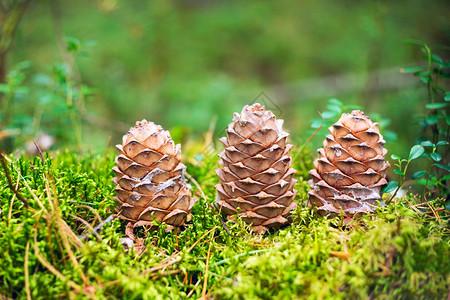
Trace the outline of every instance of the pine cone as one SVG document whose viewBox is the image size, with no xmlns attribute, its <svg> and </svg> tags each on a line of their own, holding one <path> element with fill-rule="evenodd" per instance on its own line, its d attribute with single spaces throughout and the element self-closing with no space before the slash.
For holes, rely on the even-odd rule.
<svg viewBox="0 0 450 300">
<path fill-rule="evenodd" d="M 286 144 L 288 135 L 282 128 L 283 120 L 277 120 L 272 111 L 266 111 L 264 107 L 257 103 L 251 106 L 245 106 L 241 114 L 235 113 L 233 119 L 226 131 L 228 136 L 220 139 L 225 146 L 225 150 L 219 154 L 220 163 L 223 167 L 216 170 L 221 182 L 215 186 L 218 193 L 216 205 L 229 219 L 238 214 L 248 224 L 252 224 L 252 228 L 255 233 L 265 233 L 268 227 L 278 227 L 288 222 L 286 218 L 290 211 L 297 206 L 293 201 L 297 192 L 292 188 L 297 181 L 291 177 L 297 172 L 291 167 L 291 158 L 289 154 L 292 145 Z"/>
<path fill-rule="evenodd" d="M 308 182 L 312 189 L 309 192 L 310 205 L 317 207 L 318 213 L 323 216 L 328 215 L 332 217 L 339 215 L 342 211 L 345 217 L 351 217 L 373 212 L 381 199 L 381 187 L 386 184 L 385 173 L 390 164 L 384 158 L 387 152 L 383 138 L 378 129 L 378 123 L 374 123 L 362 112 L 357 110 L 349 114 L 343 114 L 337 123 L 328 128 L 331 134 L 325 138 L 324 147 L 318 150 L 319 158 L 314 161 L 315 169 L 310 172 L 312 179 Z"/>
<path fill-rule="evenodd" d="M 153 220 L 166 223 L 173 226 L 181 226 L 187 218 L 196 199 L 191 198 L 191 188 L 184 178 L 186 166 L 180 162 L 181 158 L 181 146 L 174 143 L 169 133 L 160 126 L 144 120 L 135 125 L 123 138 L 123 144 L 116 146 L 120 153 L 116 158 L 116 165 L 113 170 L 117 176 L 112 179 L 116 185 L 117 201 L 122 217 L 132 222 L 134 226 L 151 225 Z"/>
</svg>

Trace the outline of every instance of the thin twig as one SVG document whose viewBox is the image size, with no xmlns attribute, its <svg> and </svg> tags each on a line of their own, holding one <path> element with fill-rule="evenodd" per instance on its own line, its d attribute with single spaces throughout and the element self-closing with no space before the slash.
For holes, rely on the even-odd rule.
<svg viewBox="0 0 450 300">
<path fill-rule="evenodd" d="M 24 261 L 25 259 L 24 266 L 25 285 L 25 288 L 27 300 L 32 300 L 31 295 L 29 279 L 29 270 L 28 266 L 29 262 L 29 257 L 30 241 L 27 241 L 25 252 L 25 256 Z"/>
<path fill-rule="evenodd" d="M 177 263 L 178 262 L 182 259 L 182 257 L 178 257 L 167 263 L 159 265 L 143 271 L 142 274 L 154 273 L 155 272 L 166 268 L 172 265 Z"/>
<path fill-rule="evenodd" d="M 104 222 L 103 221 L 103 220 L 99 214 L 98 211 L 91 207 L 92 206 L 86 205 L 79 205 L 80 208 L 86 208 L 92 212 L 98 220 L 99 224 Z"/>
<path fill-rule="evenodd" d="M 94 231 L 94 229 L 87 221 L 80 217 L 72 214 L 70 214 L 68 215 L 75 219 L 79 221 L 85 225 L 90 231 L 90 233 L 94 235 L 97 239 L 101 241 L 102 239 L 98 233 Z"/>
<path fill-rule="evenodd" d="M 320 126 L 315 130 L 313 134 L 310 135 L 310 136 L 302 146 L 300 149 L 300 150 L 304 148 L 310 141 L 320 130 L 323 127 L 325 120 L 323 116 L 320 112 L 319 110 L 318 113 L 322 119 L 322 122 Z M 298 154 L 300 151 L 297 153 Z"/>
<path fill-rule="evenodd" d="M 297 157 L 299 156 L 303 149 L 310 141 L 320 130 L 322 128 L 325 121 L 325 120 L 322 114 L 321 114 L 319 110 L 318 113 L 321 117 L 322 118 L 322 122 L 320 126 L 315 130 L 313 134 L 311 134 L 309 138 L 306 141 L 299 149 L 295 155 L 292 159 L 292 161 L 296 161 Z"/>
<path fill-rule="evenodd" d="M 3 169 L 5 173 L 7 180 L 9 188 L 11 189 L 18 199 L 22 201 L 27 208 L 28 206 L 28 199 L 22 196 L 13 185 L 10 173 L 6 163 L 6 159 L 4 154 L 0 149 L 0 162 Z"/>
<path fill-rule="evenodd" d="M 212 234 L 208 249 L 206 262 L 204 280 L 202 292 L 202 299 L 206 299 L 207 286 L 208 276 L 209 261 L 211 252 L 211 246 L 214 239 L 215 230 L 214 232 L 213 230 Z"/>
<path fill-rule="evenodd" d="M 95 234 L 98 238 L 98 233 L 106 224 L 111 222 L 112 221 L 117 218 L 117 215 L 113 215 L 115 214 L 111 215 L 101 223 L 96 226 L 96 227 L 91 230 L 93 231 L 83 234 L 80 238 L 80 240 L 84 241 L 85 240 L 92 234 Z"/>
<path fill-rule="evenodd" d="M 200 278 L 191 290 L 187 295 L 186 298 L 188 298 L 195 292 L 195 288 L 198 287 L 199 283 L 200 285 L 201 280 Z"/>
<path fill-rule="evenodd" d="M 143 271 L 142 274 L 145 274 L 152 273 L 159 270 L 164 269 L 178 262 L 183 258 L 181 257 L 174 258 L 179 255 L 180 255 L 181 252 L 177 252 L 179 253 L 176 253 L 172 260 L 167 263 L 162 264 Z M 194 243 L 187 251 L 186 253 L 189 253 L 203 238 L 216 229 L 216 226 L 205 233 L 196 241 Z"/>
<path fill-rule="evenodd" d="M 15 193 L 11 199 L 8 215 L 8 227 L 9 225 L 12 217 L 12 213 L 14 201 L 16 197 L 16 195 Z M 18 174 L 18 179 L 17 177 L 15 189 L 17 190 L 19 185 L 20 174 Z"/>
<path fill-rule="evenodd" d="M 41 159 L 43 166 L 45 166 L 45 161 L 42 150 L 41 149 L 35 140 L 34 139 L 32 140 L 34 144 L 37 149 Z"/>
</svg>

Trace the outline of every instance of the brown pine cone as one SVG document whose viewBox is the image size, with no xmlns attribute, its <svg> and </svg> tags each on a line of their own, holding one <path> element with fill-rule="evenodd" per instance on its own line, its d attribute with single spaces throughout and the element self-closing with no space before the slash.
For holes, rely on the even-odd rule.
<svg viewBox="0 0 450 300">
<path fill-rule="evenodd" d="M 320 215 L 338 216 L 342 211 L 345 217 L 351 217 L 373 212 L 381 200 L 381 187 L 387 183 L 385 173 L 390 164 L 384 158 L 387 152 L 383 138 L 378 129 L 378 123 L 373 123 L 362 111 L 356 110 L 349 114 L 343 114 L 337 123 L 329 128 L 330 133 L 324 141 L 324 147 L 318 150 L 319 156 L 314 163 L 315 169 L 310 172 L 312 179 L 308 182 L 312 189 L 309 192 L 310 205 L 315 206 Z"/>
<path fill-rule="evenodd" d="M 144 120 L 135 124 L 123 138 L 123 144 L 116 146 L 120 153 L 116 158 L 116 165 L 113 170 L 117 176 L 112 179 L 116 185 L 117 201 L 121 217 L 131 221 L 135 227 L 145 225 L 152 225 L 152 221 L 164 222 L 172 226 L 182 226 L 189 214 L 196 200 L 191 197 L 191 187 L 186 182 L 184 175 L 186 167 L 181 161 L 181 146 L 174 143 L 169 133 L 160 126 Z"/>
<path fill-rule="evenodd" d="M 216 205 L 229 220 L 238 214 L 247 224 L 251 224 L 254 233 L 265 233 L 269 227 L 278 227 L 288 222 L 287 216 L 291 210 L 297 206 L 293 201 L 297 192 L 293 188 L 297 181 L 292 177 L 296 172 L 291 166 L 292 159 L 289 154 L 292 145 L 286 144 L 288 135 L 282 128 L 283 120 L 277 120 L 272 111 L 266 111 L 264 107 L 257 103 L 251 106 L 245 106 L 241 114 L 235 113 L 232 121 L 226 130 L 227 136 L 220 139 L 225 146 L 225 150 L 219 154 L 220 163 L 223 167 L 216 170 L 221 183 L 215 186 L 218 194 Z"/>
</svg>

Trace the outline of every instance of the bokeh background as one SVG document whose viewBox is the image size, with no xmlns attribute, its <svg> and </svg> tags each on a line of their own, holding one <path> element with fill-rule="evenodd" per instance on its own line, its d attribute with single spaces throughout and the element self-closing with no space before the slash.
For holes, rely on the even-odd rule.
<svg viewBox="0 0 450 300">
<path fill-rule="evenodd" d="M 303 143 L 312 132 L 311 120 L 319 118 L 318 111 L 325 111 L 328 99 L 336 98 L 346 105 L 361 105 L 368 114 L 384 120 L 383 126 L 395 140 L 388 148 L 392 152 L 406 156 L 417 135 L 419 116 L 422 112 L 427 89 L 414 76 L 400 73 L 400 68 L 423 63 L 420 48 L 404 42 L 411 39 L 424 41 L 443 57 L 447 56 L 449 43 L 448 1 L 401 0 L 379 1 L 282 0 L 278 1 L 254 0 L 241 1 L 169 0 L 140 1 L 100 0 L 54 1 L 31 1 L 17 30 L 14 42 L 8 56 L 8 70 L 18 69 L 25 76 L 23 93 L 16 93 L 12 102 L 14 118 L 8 126 L 20 129 L 20 135 L 15 138 L 15 148 L 20 149 L 30 139 L 44 133 L 54 138 L 53 148 L 77 149 L 70 109 L 67 103 L 67 91 L 71 86 L 76 88 L 73 97 L 76 117 L 81 125 L 80 135 L 83 150 L 103 151 L 107 145 L 119 143 L 121 137 L 135 121 L 145 118 L 170 129 L 177 143 L 203 139 L 205 132 L 213 128 L 215 137 L 220 136 L 232 117 L 233 112 L 241 110 L 243 105 L 259 100 L 283 119 L 295 142 Z M 311 143 L 315 146 L 320 145 L 322 137 L 315 137 Z"/>
</svg>

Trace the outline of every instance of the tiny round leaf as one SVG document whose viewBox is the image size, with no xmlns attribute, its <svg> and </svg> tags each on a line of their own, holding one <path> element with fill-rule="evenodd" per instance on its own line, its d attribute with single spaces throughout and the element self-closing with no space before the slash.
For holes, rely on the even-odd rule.
<svg viewBox="0 0 450 300">
<path fill-rule="evenodd" d="M 411 148 L 409 156 L 409 160 L 413 160 L 418 158 L 423 155 L 425 151 L 423 147 L 424 146 L 419 145 L 415 145 Z"/>
<path fill-rule="evenodd" d="M 384 193 L 388 193 L 393 191 L 397 188 L 399 183 L 396 181 L 390 181 L 384 188 L 383 186 L 382 192 Z"/>
<path fill-rule="evenodd" d="M 405 176 L 404 172 L 402 172 L 402 171 L 398 169 L 394 169 L 394 173 L 399 174 L 397 175 Z"/>
<path fill-rule="evenodd" d="M 432 147 L 436 146 L 431 142 L 429 141 L 425 141 L 420 144 L 424 147 Z"/>
<path fill-rule="evenodd" d="M 447 171 L 450 172 L 450 167 L 446 165 L 442 164 L 435 163 L 434 166 L 435 166 L 442 169 Z"/>
<path fill-rule="evenodd" d="M 428 109 L 439 109 L 444 108 L 449 104 L 447 103 L 429 103 L 424 106 Z"/>
<path fill-rule="evenodd" d="M 437 153 L 430 153 L 431 158 L 435 161 L 437 162 L 441 160 L 442 158 L 441 154 Z"/>
<path fill-rule="evenodd" d="M 415 172 L 412 176 L 412 179 L 417 179 L 427 174 L 427 172 L 422 170 L 423 171 L 419 171 Z"/>
</svg>

